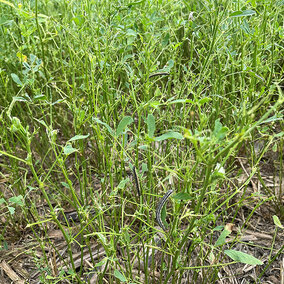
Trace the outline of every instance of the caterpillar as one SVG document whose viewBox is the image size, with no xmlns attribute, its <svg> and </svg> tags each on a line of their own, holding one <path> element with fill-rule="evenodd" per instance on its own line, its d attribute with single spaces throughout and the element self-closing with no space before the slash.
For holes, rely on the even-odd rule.
<svg viewBox="0 0 284 284">
<path fill-rule="evenodd" d="M 166 231 L 166 228 L 163 223 L 161 217 L 161 213 L 164 206 L 166 202 L 170 196 L 173 192 L 173 190 L 169 190 L 161 199 L 159 202 L 158 207 L 157 205 L 156 215 L 156 219 L 160 227 L 165 231 Z"/>
<path fill-rule="evenodd" d="M 139 198 L 141 196 L 141 192 L 139 182 L 137 175 L 135 166 L 133 166 L 133 167 L 132 171 L 133 169 L 133 174 L 135 182 L 138 195 Z"/>
</svg>

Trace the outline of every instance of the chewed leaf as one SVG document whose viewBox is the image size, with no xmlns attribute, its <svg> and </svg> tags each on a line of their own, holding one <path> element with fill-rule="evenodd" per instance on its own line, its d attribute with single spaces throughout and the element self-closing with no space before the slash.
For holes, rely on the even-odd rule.
<svg viewBox="0 0 284 284">
<path fill-rule="evenodd" d="M 256 258 L 250 255 L 239 251 L 233 250 L 225 250 L 224 253 L 232 259 L 238 262 L 251 265 L 262 265 L 263 263 L 263 262 Z"/>
<path fill-rule="evenodd" d="M 79 150 L 76 150 L 78 149 L 73 148 L 71 144 L 67 144 L 63 149 L 63 151 L 65 155 L 69 155 Z"/>
</svg>

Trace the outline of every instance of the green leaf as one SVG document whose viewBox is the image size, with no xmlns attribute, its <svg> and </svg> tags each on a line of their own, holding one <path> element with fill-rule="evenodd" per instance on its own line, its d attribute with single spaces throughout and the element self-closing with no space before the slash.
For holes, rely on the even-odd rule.
<svg viewBox="0 0 284 284">
<path fill-rule="evenodd" d="M 220 231 L 224 229 L 224 226 L 222 225 L 218 226 L 217 226 L 212 230 L 215 231 Z"/>
<path fill-rule="evenodd" d="M 79 140 L 85 139 L 85 138 L 89 137 L 89 134 L 85 135 L 77 135 L 68 140 L 69 142 Z"/>
<path fill-rule="evenodd" d="M 110 134 L 113 135 L 114 134 L 112 128 L 107 124 L 103 122 L 99 119 L 95 117 L 93 117 L 93 121 L 106 127 Z"/>
<path fill-rule="evenodd" d="M 46 275 L 46 279 L 51 280 L 57 279 L 55 278 L 57 277 L 53 277 L 49 275 Z"/>
<path fill-rule="evenodd" d="M 150 138 L 153 138 L 155 131 L 156 128 L 155 123 L 155 117 L 151 114 L 150 113 L 147 117 L 147 122 L 148 134 Z"/>
<path fill-rule="evenodd" d="M 97 233 L 98 238 L 99 238 L 102 243 L 102 244 L 107 246 L 108 245 L 106 237 L 101 233 Z"/>
<path fill-rule="evenodd" d="M 123 274 L 120 274 L 122 273 L 117 270 L 114 271 L 114 276 L 120 280 L 122 282 L 126 282 L 127 280 Z"/>
<path fill-rule="evenodd" d="M 133 122 L 133 121 L 132 117 L 128 116 L 126 116 L 123 118 L 122 119 L 119 124 L 116 131 L 116 135 L 119 136 L 124 130 L 127 126 L 128 125 Z"/>
<path fill-rule="evenodd" d="M 147 150 L 148 149 L 148 145 L 141 145 L 137 148 L 143 150 Z"/>
<path fill-rule="evenodd" d="M 6 201 L 4 198 L 0 198 L 0 205 L 7 202 Z"/>
<path fill-rule="evenodd" d="M 24 129 L 22 125 L 20 120 L 16 117 L 13 117 L 12 120 L 11 130 L 12 132 L 16 132 L 20 130 L 23 130 Z"/>
<path fill-rule="evenodd" d="M 271 123 L 269 122 L 279 121 L 277 120 L 283 121 L 283 116 L 281 115 L 278 117 L 277 115 L 273 115 L 273 116 L 261 122 L 260 124 Z"/>
<path fill-rule="evenodd" d="M 14 82 L 21 86 L 23 86 L 23 84 L 19 78 L 16 74 L 12 73 L 11 76 Z"/>
<path fill-rule="evenodd" d="M 148 171 L 148 167 L 146 163 L 142 163 L 142 174 Z"/>
<path fill-rule="evenodd" d="M 279 219 L 278 216 L 274 215 L 273 218 L 274 224 L 278 227 L 282 229 L 284 229 L 284 228 Z"/>
<path fill-rule="evenodd" d="M 21 102 L 28 102 L 27 98 L 21 97 L 13 97 L 13 99 L 16 103 L 16 101 Z"/>
<path fill-rule="evenodd" d="M 225 228 L 220 235 L 215 244 L 215 246 L 219 246 L 225 244 L 226 237 L 230 235 L 231 233 L 231 231 L 230 231 Z"/>
<path fill-rule="evenodd" d="M 150 106 L 155 109 L 159 109 L 157 108 L 161 105 L 160 102 L 156 101 L 152 101 L 151 103 L 150 101 Z"/>
<path fill-rule="evenodd" d="M 8 244 L 4 239 L 3 244 L 3 248 L 4 250 L 8 250 L 9 248 Z"/>
<path fill-rule="evenodd" d="M 199 105 L 202 105 L 212 100 L 208 97 L 205 97 L 203 98 L 198 101 Z"/>
<path fill-rule="evenodd" d="M 167 63 L 165 69 L 166 67 L 167 71 L 171 70 L 174 65 L 175 61 L 174 63 L 174 60 L 170 59 Z"/>
<path fill-rule="evenodd" d="M 215 127 L 213 131 L 213 134 L 217 139 L 219 141 L 225 138 L 226 135 L 228 131 L 228 128 L 227 127 L 223 127 L 220 121 L 220 119 L 217 119 L 215 122 Z"/>
<path fill-rule="evenodd" d="M 61 185 L 69 189 L 70 189 L 70 188 L 69 184 L 65 182 L 61 182 Z"/>
<path fill-rule="evenodd" d="M 124 189 L 126 185 L 130 180 L 131 179 L 127 178 L 122 180 L 121 180 L 118 186 L 116 187 L 119 189 Z"/>
<path fill-rule="evenodd" d="M 79 150 L 76 150 L 78 149 L 73 148 L 71 144 L 67 144 L 63 149 L 63 151 L 65 155 L 69 155 Z"/>
<path fill-rule="evenodd" d="M 274 137 L 280 137 L 284 136 L 284 131 L 283 131 L 281 132 L 280 132 L 274 135 Z"/>
<path fill-rule="evenodd" d="M 183 135 L 177 132 L 175 132 L 171 131 L 173 132 L 168 132 L 160 136 L 155 138 L 155 141 L 162 141 L 168 139 L 179 139 L 179 140 L 183 139 Z"/>
<path fill-rule="evenodd" d="M 262 265 L 263 263 L 263 262 L 256 258 L 252 256 L 242 252 L 234 250 L 225 250 L 224 253 L 228 256 L 235 261 L 246 264 L 253 265 Z"/>
<path fill-rule="evenodd" d="M 162 46 L 164 47 L 168 45 L 169 43 L 170 35 L 171 34 L 167 33 L 162 40 Z"/>
<path fill-rule="evenodd" d="M 189 200 L 193 198 L 189 195 L 190 194 L 184 192 L 181 192 L 176 194 L 172 197 L 176 200 Z"/>
<path fill-rule="evenodd" d="M 130 244 L 130 236 L 127 230 L 124 230 L 123 235 L 123 237 L 126 243 L 129 244 Z"/>
<path fill-rule="evenodd" d="M 223 166 L 222 168 L 222 165 L 218 163 L 217 163 L 215 168 L 216 174 L 217 172 L 220 176 L 225 175 L 226 171 L 225 170 Z"/>
<path fill-rule="evenodd" d="M 76 273 L 73 269 L 69 268 L 67 272 L 69 275 L 75 276 L 76 274 Z"/>
<path fill-rule="evenodd" d="M 243 11 L 236 11 L 230 14 L 230 17 L 237 17 L 250 16 L 254 15 L 257 13 L 253 10 L 245 10 Z"/>
<path fill-rule="evenodd" d="M 11 215 L 13 215 L 15 212 L 15 208 L 13 207 L 8 206 L 8 209 Z"/>
<path fill-rule="evenodd" d="M 12 203 L 16 204 L 20 206 L 23 206 L 24 204 L 23 200 L 23 196 L 21 195 L 17 196 L 16 196 L 9 198 L 9 202 Z"/>
<path fill-rule="evenodd" d="M 43 94 L 37 94 L 39 95 L 36 95 L 32 98 L 36 101 L 37 100 L 42 100 L 46 99 L 46 96 Z"/>
<path fill-rule="evenodd" d="M 95 267 L 97 267 L 101 266 L 107 262 L 107 258 L 104 258 L 103 260 L 95 264 Z"/>
<path fill-rule="evenodd" d="M 131 29 L 127 29 L 126 34 L 128 36 L 132 36 L 136 37 L 137 35 L 136 31 L 135 31 Z"/>
</svg>

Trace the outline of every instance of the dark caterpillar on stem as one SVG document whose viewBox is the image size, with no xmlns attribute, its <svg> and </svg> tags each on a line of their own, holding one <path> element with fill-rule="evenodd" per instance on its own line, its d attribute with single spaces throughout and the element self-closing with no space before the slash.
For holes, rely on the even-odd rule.
<svg viewBox="0 0 284 284">
<path fill-rule="evenodd" d="M 166 202 L 170 196 L 173 192 L 173 190 L 169 190 L 161 199 L 159 202 L 158 207 L 157 205 L 156 215 L 156 219 L 160 227 L 165 231 L 166 231 L 166 228 L 163 223 L 161 217 L 161 213 L 164 206 Z"/>
</svg>

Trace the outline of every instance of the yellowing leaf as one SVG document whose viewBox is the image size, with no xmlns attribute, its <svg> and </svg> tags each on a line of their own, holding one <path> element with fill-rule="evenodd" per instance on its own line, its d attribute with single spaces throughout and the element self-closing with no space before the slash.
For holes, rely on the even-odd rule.
<svg viewBox="0 0 284 284">
<path fill-rule="evenodd" d="M 20 62 L 23 63 L 23 62 L 27 62 L 27 56 L 19 52 L 17 52 L 17 57 L 18 57 Z"/>
</svg>

